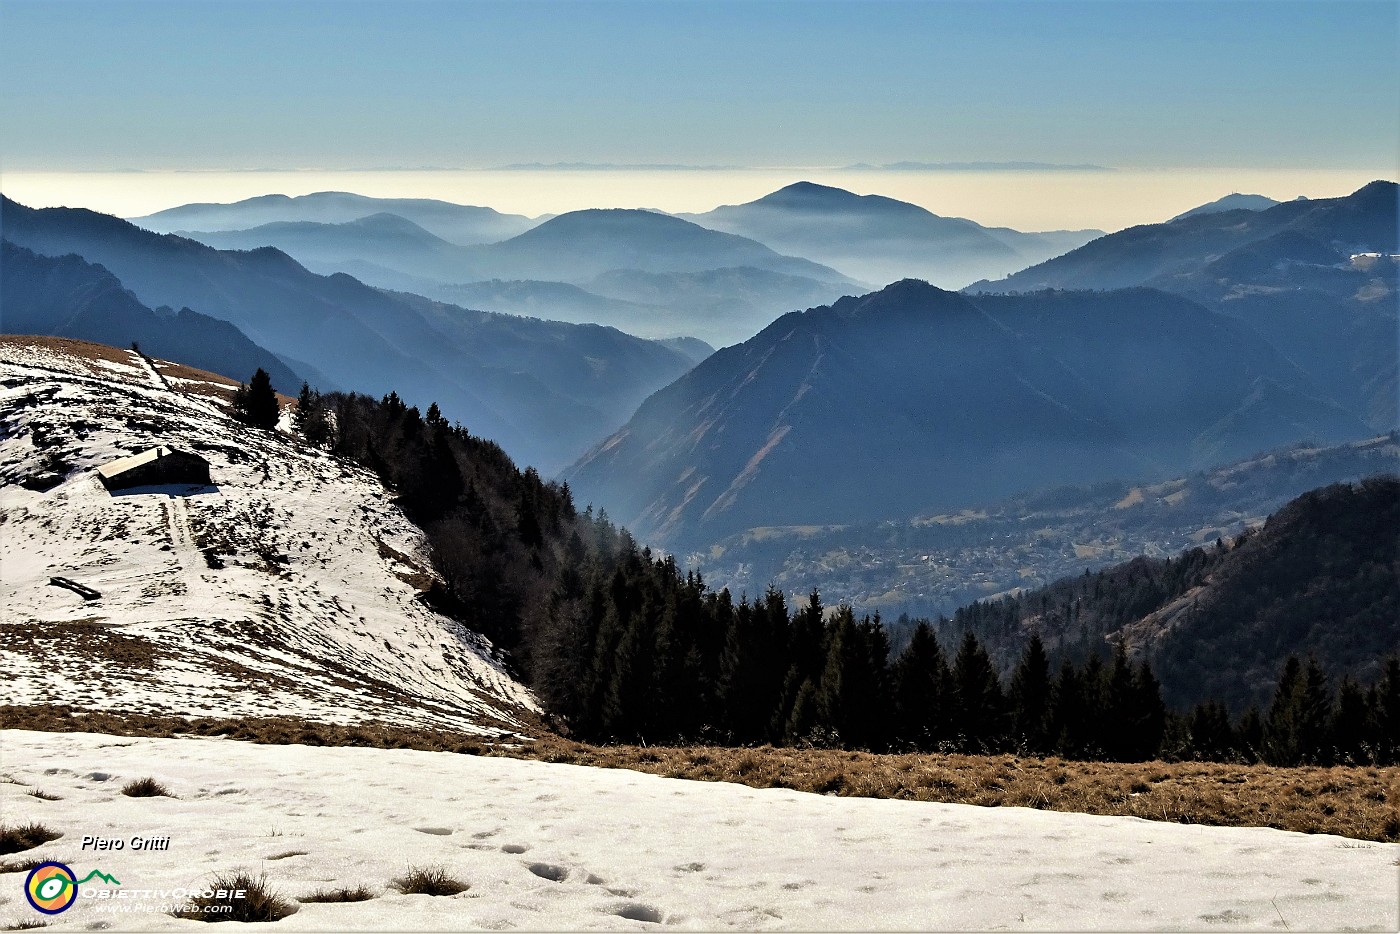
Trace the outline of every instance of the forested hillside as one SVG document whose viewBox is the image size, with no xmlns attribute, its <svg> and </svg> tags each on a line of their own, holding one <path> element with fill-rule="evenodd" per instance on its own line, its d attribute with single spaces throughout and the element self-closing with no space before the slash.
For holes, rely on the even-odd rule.
<svg viewBox="0 0 1400 934">
<path fill-rule="evenodd" d="M 1166 559 L 1139 558 L 1100 572 L 1066 579 L 1026 595 L 970 605 L 953 616 L 952 630 L 975 632 L 989 647 L 1000 670 L 1008 671 L 1035 632 L 1054 655 L 1081 660 L 1121 641 L 1134 657 L 1149 659 L 1161 678 L 1167 702 L 1181 705 L 1214 697 L 1238 712 L 1250 704 L 1265 705 L 1288 655 L 1313 655 L 1327 670 L 1366 681 L 1380 675 L 1382 657 L 1400 647 L 1400 479 L 1380 476 L 1357 484 L 1339 484 L 1304 494 L 1273 515 L 1262 528 Z"/>
<path fill-rule="evenodd" d="M 436 608 L 471 621 L 509 651 L 559 729 L 577 737 L 608 741 L 811 744 L 873 749 L 1009 750 L 1128 760 L 1162 756 L 1314 761 L 1392 757 L 1400 724 L 1400 667 L 1383 659 L 1400 641 L 1395 529 L 1400 527 L 1400 481 L 1385 479 L 1311 492 L 1280 512 L 1260 532 L 1166 561 L 1139 559 L 1119 568 L 1057 584 L 1036 595 L 968 608 L 941 628 L 920 622 L 897 657 L 881 620 L 825 607 L 816 592 L 794 609 L 776 589 L 751 598 L 709 590 L 698 572 L 681 573 L 673 558 L 651 553 L 601 515 L 575 512 L 569 488 L 517 470 L 499 448 L 443 421 L 435 406 L 423 417 L 392 395 L 378 402 L 362 396 L 319 397 L 308 391 L 298 405 L 298 421 L 307 438 L 371 466 L 398 491 L 400 504 L 426 529 L 444 582 L 428 596 Z M 1278 708 L 1235 721 L 1218 700 L 1240 706 L 1234 669 L 1249 649 L 1249 700 Z M 1287 716 L 1306 700 L 1321 726 L 1281 752 Z M 1338 740 L 1328 673 L 1345 676 L 1335 704 L 1363 718 L 1354 736 Z M 1311 651 L 1316 655 L 1306 676 L 1289 655 Z M 1205 651 L 1178 650 L 1203 633 L 1213 634 Z M 1170 605 L 1176 614 L 1156 627 L 1143 622 Z"/>
</svg>

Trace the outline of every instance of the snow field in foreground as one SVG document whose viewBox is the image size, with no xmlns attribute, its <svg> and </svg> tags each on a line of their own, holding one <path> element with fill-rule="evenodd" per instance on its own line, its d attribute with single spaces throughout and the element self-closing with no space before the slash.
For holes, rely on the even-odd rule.
<svg viewBox="0 0 1400 934">
<path fill-rule="evenodd" d="M 7 823 L 38 821 L 65 835 L 23 855 L 63 860 L 81 877 L 96 868 L 115 876 L 126 890 L 203 886 L 215 871 L 249 869 L 291 900 L 330 887 L 366 885 L 377 897 L 358 903 L 309 904 L 271 927 L 289 930 L 641 930 L 653 928 L 851 930 L 1395 930 L 1400 919 L 1397 879 L 1400 846 L 1255 828 L 1218 828 L 1020 809 L 836 797 L 668 779 L 627 771 L 420 751 L 259 745 L 210 738 L 162 739 L 4 730 L 0 735 L 6 781 L 0 787 Z M 199 928 L 200 922 L 155 914 L 115 913 L 95 899 L 81 898 L 51 929 L 84 929 L 104 921 L 114 929 Z M 471 887 L 457 897 L 401 896 L 387 885 L 411 866 L 439 866 Z M 83 852 L 82 836 L 171 838 L 166 852 Z M 38 916 L 24 901 L 21 873 L 0 876 L 0 923 Z M 119 792 L 125 782 L 148 775 L 165 783 L 177 798 L 127 798 Z M 63 800 L 44 801 L 27 793 L 36 787 Z"/>
</svg>

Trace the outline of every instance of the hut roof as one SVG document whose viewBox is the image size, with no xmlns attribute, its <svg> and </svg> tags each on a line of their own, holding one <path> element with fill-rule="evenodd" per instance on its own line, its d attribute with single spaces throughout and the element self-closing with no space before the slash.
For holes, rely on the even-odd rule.
<svg viewBox="0 0 1400 934">
<path fill-rule="evenodd" d="M 158 446 L 136 454 L 110 462 L 97 468 L 98 475 L 104 479 L 110 479 L 135 468 L 173 454 L 203 460 L 199 455 L 182 451 L 165 446 Z"/>
</svg>

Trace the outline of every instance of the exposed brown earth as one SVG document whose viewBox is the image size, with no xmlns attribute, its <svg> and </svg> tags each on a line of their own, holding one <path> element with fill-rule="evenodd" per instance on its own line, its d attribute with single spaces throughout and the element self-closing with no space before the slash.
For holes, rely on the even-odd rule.
<svg viewBox="0 0 1400 934">
<path fill-rule="evenodd" d="M 777 787 L 822 794 L 1033 808 L 1223 826 L 1260 826 L 1386 842 L 1400 841 L 1400 767 L 1335 766 L 1294 768 L 1199 762 L 1101 763 L 1045 758 L 943 754 L 879 754 L 840 750 L 780 748 L 596 746 L 574 742 L 548 732 L 544 723 L 528 724 L 539 739 L 518 744 L 495 744 L 464 734 L 370 724 L 326 725 L 295 719 L 250 719 L 184 718 L 120 712 L 77 712 L 61 707 L 0 706 L 0 728 L 142 736 L 215 735 L 261 743 L 402 748 L 522 758 L 608 768 L 625 768 L 673 778 L 733 782 L 759 788 Z"/>
</svg>

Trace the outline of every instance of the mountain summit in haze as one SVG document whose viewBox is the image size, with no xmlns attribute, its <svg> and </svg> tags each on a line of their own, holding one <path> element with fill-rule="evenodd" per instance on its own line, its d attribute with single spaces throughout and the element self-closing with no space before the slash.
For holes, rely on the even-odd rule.
<svg viewBox="0 0 1400 934">
<path fill-rule="evenodd" d="M 452 243 L 469 244 L 494 242 L 517 235 L 539 222 L 522 216 L 503 214 L 487 207 L 461 205 L 439 200 L 419 199 L 375 198 L 348 192 L 327 191 L 298 196 L 270 194 L 225 204 L 213 203 L 187 204 L 129 220 L 143 228 L 164 234 L 183 230 L 230 231 L 276 223 L 309 222 L 323 224 L 342 224 L 377 214 L 390 213 L 402 217 Z"/>
<path fill-rule="evenodd" d="M 592 209 L 565 213 L 505 242 L 473 248 L 475 266 L 489 277 L 507 279 L 548 279 L 579 282 L 619 268 L 661 273 L 680 273 L 745 266 L 843 284 L 854 284 L 845 275 L 808 259 L 784 255 L 764 243 L 743 235 L 723 232 L 659 212 L 634 209 Z"/>
<path fill-rule="evenodd" d="M 1263 195 L 1232 193 L 1219 199 L 1206 203 L 1175 216 L 1169 220 L 1174 221 L 1205 214 L 1223 213 L 1229 211 L 1242 210 L 1259 211 L 1275 206 L 1281 202 Z"/>
<path fill-rule="evenodd" d="M 1032 235 L 1005 228 L 987 228 L 967 219 L 942 217 L 916 205 L 877 195 L 858 195 L 844 189 L 800 181 L 746 204 L 722 206 L 703 214 L 681 215 L 707 227 L 751 237 L 784 252 L 810 257 L 862 279 L 882 283 L 909 277 L 923 278 L 944 286 L 959 287 L 984 275 L 987 269 L 1007 269 L 1062 253 L 1100 235 L 1101 231 L 1060 231 Z"/>
</svg>

